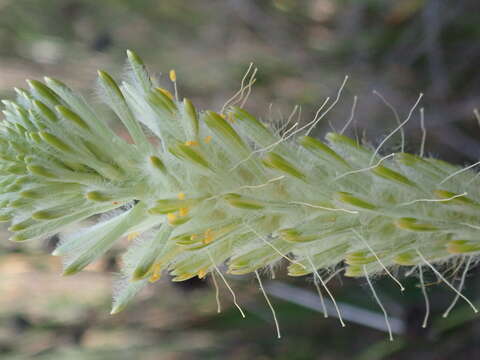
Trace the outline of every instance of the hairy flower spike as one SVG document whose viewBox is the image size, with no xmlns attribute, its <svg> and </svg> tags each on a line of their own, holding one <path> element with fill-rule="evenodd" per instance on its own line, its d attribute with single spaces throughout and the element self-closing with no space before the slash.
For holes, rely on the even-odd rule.
<svg viewBox="0 0 480 360">
<path fill-rule="evenodd" d="M 84 100 L 59 80 L 29 81 L 29 90 L 16 89 L 17 101 L 3 100 L 5 117 L 0 132 L 0 221 L 10 221 L 13 241 L 44 238 L 92 216 L 107 213 L 98 224 L 71 235 L 65 235 L 53 254 L 65 257 L 65 276 L 80 271 L 107 251 L 124 235 L 131 240 L 123 262 L 121 290 L 115 295 L 112 313 L 120 312 L 143 287 L 158 280 L 166 270 L 179 282 L 193 277 L 205 278 L 214 270 L 224 280 L 220 265 L 227 261 L 229 274 L 258 273 L 259 269 L 272 266 L 283 259 L 289 261 L 288 274 L 292 276 L 319 275 L 318 269 L 333 267 L 343 261 L 346 266 L 344 276 L 360 277 L 383 273 L 392 276 L 388 268 L 394 266 L 410 267 L 443 262 L 455 257 L 480 254 L 479 221 L 480 191 L 475 181 L 477 173 L 435 159 L 403 153 L 385 156 L 341 134 L 327 133 L 326 143 L 307 135 L 311 129 L 291 133 L 284 139 L 242 108 L 226 106 L 219 112 L 197 110 L 189 99 L 179 102 L 176 72 L 171 70 L 169 76 L 174 85 L 175 95 L 154 85 L 143 62 L 135 52 L 127 51 L 130 74 L 120 85 L 106 72 L 99 71 L 99 82 L 103 98 L 127 129 L 133 141 L 129 143 L 116 135 Z"/>
</svg>

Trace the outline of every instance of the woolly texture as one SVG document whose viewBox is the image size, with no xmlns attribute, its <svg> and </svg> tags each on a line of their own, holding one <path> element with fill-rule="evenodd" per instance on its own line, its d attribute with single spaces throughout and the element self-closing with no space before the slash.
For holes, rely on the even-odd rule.
<svg viewBox="0 0 480 360">
<path fill-rule="evenodd" d="M 157 87 L 148 75 L 140 58 L 128 51 L 130 69 L 128 79 L 119 85 L 106 72 L 99 72 L 100 94 L 124 125 L 133 140 L 131 144 L 117 136 L 82 98 L 58 80 L 45 77 L 45 82 L 29 81 L 30 90 L 17 89 L 17 101 L 3 101 L 5 118 L 0 131 L 1 220 L 11 222 L 12 240 L 21 241 L 46 237 L 93 215 L 121 209 L 93 227 L 63 240 L 53 254 L 66 256 L 65 274 L 75 274 L 103 254 L 122 236 L 144 235 L 127 251 L 121 284 L 115 298 L 113 312 L 119 312 L 148 281 L 154 282 L 167 270 L 178 282 L 196 276 L 203 278 L 227 261 L 230 274 L 249 274 L 285 259 L 289 262 L 288 273 L 292 276 L 303 276 L 345 262 L 345 276 L 354 277 L 384 273 L 393 266 L 411 266 L 445 262 L 451 258 L 480 251 L 480 242 L 478 237 L 480 200 L 476 173 L 438 160 L 404 153 L 391 154 L 382 158 L 378 152 L 338 133 L 328 133 L 325 144 L 307 135 L 316 121 L 301 129 L 293 129 L 283 138 L 242 108 L 227 106 L 219 113 L 209 111 L 199 112 L 188 99 L 180 101 L 166 90 Z M 170 78 L 175 83 L 177 74 L 170 72 Z"/>
</svg>

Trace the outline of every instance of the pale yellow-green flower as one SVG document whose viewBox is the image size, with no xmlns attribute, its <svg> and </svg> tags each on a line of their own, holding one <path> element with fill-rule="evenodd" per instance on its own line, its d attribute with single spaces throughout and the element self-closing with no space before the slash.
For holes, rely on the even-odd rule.
<svg viewBox="0 0 480 360">
<path fill-rule="evenodd" d="M 230 274 L 249 274 L 287 259 L 290 276 L 308 275 L 321 268 L 332 268 L 343 262 L 346 276 L 387 273 L 389 268 L 441 263 L 480 251 L 479 229 L 480 197 L 477 174 L 435 159 L 400 153 L 382 158 L 376 151 L 340 134 L 328 133 L 325 143 L 299 132 L 285 139 L 242 108 L 228 105 L 222 113 L 197 110 L 188 99 L 180 100 L 165 89 L 159 88 L 146 72 L 144 64 L 136 54 L 128 52 L 130 70 L 128 78 L 119 85 L 107 72 L 99 71 L 99 86 L 102 97 L 128 131 L 132 144 L 119 137 L 82 98 L 58 80 L 45 77 L 45 82 L 28 81 L 29 90 L 17 89 L 17 101 L 3 100 L 5 117 L 0 130 L 0 220 L 11 222 L 12 240 L 22 241 L 47 237 L 94 215 L 105 214 L 96 225 L 64 237 L 54 253 L 65 257 L 65 274 L 74 274 L 102 255 L 122 236 L 136 237 L 124 257 L 124 284 L 116 294 L 113 312 L 119 312 L 142 287 L 159 279 L 162 273 L 169 272 L 177 282 L 197 276 L 203 278 L 226 262 Z M 176 83 L 176 73 L 172 70 L 169 77 Z"/>
</svg>

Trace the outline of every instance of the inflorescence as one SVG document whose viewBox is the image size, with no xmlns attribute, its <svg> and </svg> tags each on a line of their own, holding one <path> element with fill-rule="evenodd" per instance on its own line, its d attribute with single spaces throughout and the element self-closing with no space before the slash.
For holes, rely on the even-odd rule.
<svg viewBox="0 0 480 360">
<path fill-rule="evenodd" d="M 220 112 L 198 111 L 188 99 L 178 100 L 175 71 L 170 71 L 170 78 L 175 85 L 175 94 L 157 86 L 136 54 L 128 51 L 129 75 L 120 85 L 107 72 L 99 71 L 99 87 L 103 99 L 121 121 L 132 139 L 128 142 L 115 133 L 83 99 L 57 79 L 28 80 L 29 90 L 17 88 L 17 101 L 4 100 L 4 118 L 0 131 L 1 221 L 11 222 L 12 240 L 17 241 L 46 238 L 70 225 L 99 214 L 105 214 L 97 224 L 64 236 L 53 254 L 65 257 L 64 275 L 77 273 L 110 249 L 121 236 L 136 238 L 123 257 L 123 284 L 114 299 L 113 313 L 121 311 L 139 290 L 168 271 L 176 282 L 195 277 L 204 278 L 215 272 L 223 278 L 220 268 L 226 262 L 230 274 L 255 274 L 260 282 L 259 271 L 283 260 L 289 263 L 288 274 L 292 276 L 314 275 L 330 294 L 321 276 L 342 264 L 345 277 L 363 277 L 385 273 L 403 287 L 392 273 L 400 267 L 430 268 L 439 273 L 432 264 L 439 264 L 476 254 L 480 250 L 479 229 L 480 194 L 477 173 L 436 159 L 402 152 L 381 156 L 380 147 L 373 149 L 338 133 L 328 133 L 324 143 L 308 135 L 319 120 L 335 103 L 318 113 L 314 120 L 302 127 L 293 126 L 281 135 L 240 107 L 227 104 Z M 247 86 L 228 103 L 239 102 Z"/>
</svg>

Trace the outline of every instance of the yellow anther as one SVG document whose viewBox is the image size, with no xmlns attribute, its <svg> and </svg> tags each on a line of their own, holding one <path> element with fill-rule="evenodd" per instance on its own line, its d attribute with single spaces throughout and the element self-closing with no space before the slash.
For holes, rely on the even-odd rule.
<svg viewBox="0 0 480 360">
<path fill-rule="evenodd" d="M 176 72 L 173 68 L 171 71 L 170 69 L 169 75 L 170 79 L 172 82 L 176 82 L 177 78 L 176 76 Z"/>
<path fill-rule="evenodd" d="M 172 100 L 174 99 L 174 98 L 171 92 L 163 88 L 157 88 L 158 92 L 159 91 Z"/>
<path fill-rule="evenodd" d="M 173 224 L 177 218 L 177 215 L 174 213 L 168 213 L 167 215 L 167 219 L 169 224 Z"/>
<path fill-rule="evenodd" d="M 193 241 L 197 240 L 198 236 L 196 234 L 192 234 L 190 237 L 190 240 Z"/>
<path fill-rule="evenodd" d="M 227 119 L 226 115 L 223 113 L 220 114 L 220 115 L 223 119 Z"/>
<path fill-rule="evenodd" d="M 181 217 L 186 216 L 187 216 L 189 212 L 189 208 L 185 208 L 187 207 L 183 208 L 180 208 L 179 210 L 179 214 Z"/>
<path fill-rule="evenodd" d="M 131 232 L 133 233 L 129 233 L 127 236 L 127 240 L 130 241 L 131 241 L 139 236 L 141 234 L 138 232 Z"/>
<path fill-rule="evenodd" d="M 187 146 L 198 146 L 198 142 L 196 141 L 186 141 L 185 144 Z"/>
<path fill-rule="evenodd" d="M 207 276 L 207 270 L 209 269 L 205 268 L 202 268 L 204 269 L 200 269 L 198 272 L 198 278 L 201 279 L 205 278 L 206 274 Z"/>
<path fill-rule="evenodd" d="M 149 279 L 149 282 L 153 283 L 159 280 L 161 276 L 161 270 L 162 264 L 160 263 L 156 263 L 153 267 L 152 274 Z"/>
<path fill-rule="evenodd" d="M 206 136 L 204 140 L 205 143 L 208 144 L 211 142 L 212 138 L 212 136 L 208 135 L 210 136 Z"/>
<path fill-rule="evenodd" d="M 185 193 L 181 192 L 177 194 L 177 198 L 180 200 L 184 200 L 186 197 Z"/>
<path fill-rule="evenodd" d="M 208 244 L 214 241 L 215 237 L 213 232 L 210 228 L 205 231 L 204 236 L 203 242 L 204 244 Z"/>
<path fill-rule="evenodd" d="M 161 276 L 160 274 L 155 273 L 151 275 L 149 279 L 149 282 L 152 283 L 153 283 L 159 280 Z"/>
</svg>

